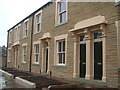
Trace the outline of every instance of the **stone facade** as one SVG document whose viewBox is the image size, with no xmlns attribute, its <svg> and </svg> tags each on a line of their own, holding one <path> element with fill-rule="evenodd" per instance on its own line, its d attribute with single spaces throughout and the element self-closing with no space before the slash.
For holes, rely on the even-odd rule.
<svg viewBox="0 0 120 90">
<path fill-rule="evenodd" d="M 119 61 L 117 57 L 118 51 L 117 52 L 118 43 L 116 23 L 114 22 L 118 21 L 118 6 L 115 7 L 115 3 L 113 2 L 91 2 L 87 3 L 83 2 L 68 2 L 67 7 L 67 21 L 61 24 L 56 24 L 56 12 L 55 7 L 56 9 L 56 3 L 54 2 L 50 2 L 45 5 L 39 9 L 17 24 L 8 31 L 8 59 L 7 67 L 19 69 L 19 70 L 30 71 L 36 73 L 46 73 L 50 74 L 54 76 L 69 79 L 76 78 L 80 78 L 79 75 L 80 72 L 78 63 L 79 63 L 79 55 L 78 40 L 80 33 L 88 35 L 86 37 L 88 41 L 86 41 L 87 46 L 87 56 L 89 56 L 87 63 L 85 64 L 90 65 L 88 64 L 92 65 L 92 66 L 88 66 L 86 67 L 87 73 L 85 77 L 85 79 L 92 80 L 94 80 L 94 72 L 92 63 L 90 60 L 93 59 L 90 53 L 92 49 L 88 47 L 92 47 L 89 41 L 89 39 L 92 44 L 92 36 L 89 34 L 95 32 L 91 30 L 98 28 L 102 31 L 103 51 L 103 68 L 102 73 L 103 71 L 103 77 L 102 82 L 106 82 L 107 86 L 117 88 L 119 83 L 118 78 L 118 71 L 117 71 L 119 64 L 118 66 L 118 61 Z M 65 65 L 57 65 L 56 62 L 57 44 L 56 42 L 60 40 L 65 40 L 66 49 L 65 56 Z M 41 31 L 38 33 L 33 33 L 36 28 L 35 21 L 36 23 L 36 17 L 38 12 L 42 13 L 41 27 Z M 39 62 L 38 64 L 34 63 L 34 46 L 35 44 L 39 44 Z M 24 24 L 27 19 L 28 21 L 28 36 L 24 38 L 23 36 Z M 15 40 L 14 42 L 15 32 L 15 27 L 20 26 L 18 35 L 19 39 L 16 44 Z M 26 63 L 23 63 L 23 47 L 25 44 L 27 48 Z M 48 67 L 47 67 L 46 66 L 46 56 L 45 58 L 46 52 L 46 46 L 48 49 L 48 64 L 47 62 Z M 45 71 L 46 67 L 48 72 Z M 84 25 L 84 22 L 88 22 L 86 23 Z M 89 67 L 91 67 L 90 69 L 89 71 Z M 47 42 L 47 47 L 46 45 Z"/>
</svg>

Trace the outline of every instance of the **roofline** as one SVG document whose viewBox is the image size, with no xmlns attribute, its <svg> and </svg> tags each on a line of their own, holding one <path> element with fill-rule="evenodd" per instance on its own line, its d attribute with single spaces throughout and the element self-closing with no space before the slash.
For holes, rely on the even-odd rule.
<svg viewBox="0 0 120 90">
<path fill-rule="evenodd" d="M 49 5 L 52 4 L 52 1 L 50 1 L 48 2 L 38 9 L 25 18 L 15 25 L 6 32 L 12 31 L 10 30 L 14 28 L 15 28 L 15 27 L 30 17 L 34 15 L 35 15 L 35 13 Z"/>
</svg>

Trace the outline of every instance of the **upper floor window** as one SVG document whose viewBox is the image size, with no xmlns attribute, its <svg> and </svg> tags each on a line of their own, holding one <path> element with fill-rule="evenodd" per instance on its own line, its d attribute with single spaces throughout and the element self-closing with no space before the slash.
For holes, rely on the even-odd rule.
<svg viewBox="0 0 120 90">
<path fill-rule="evenodd" d="M 28 36 L 28 20 L 24 22 L 24 25 L 23 36 L 26 37 Z"/>
<path fill-rule="evenodd" d="M 65 23 L 67 20 L 67 4 L 66 0 L 61 0 L 56 3 L 57 4 L 56 7 L 57 11 L 56 9 L 57 12 L 56 13 L 56 24 L 63 23 Z"/>
<path fill-rule="evenodd" d="M 12 41 L 12 31 L 9 31 L 9 43 L 13 42 Z"/>
<path fill-rule="evenodd" d="M 40 32 L 41 28 L 41 14 L 38 14 L 36 17 L 36 33 Z"/>
<path fill-rule="evenodd" d="M 14 41 L 18 41 L 20 36 L 20 25 L 16 27 L 14 31 Z"/>
<path fill-rule="evenodd" d="M 41 31 L 41 27 L 42 17 L 42 10 L 38 11 L 35 15 L 35 20 L 34 23 L 35 21 L 34 25 L 35 23 L 34 27 L 35 25 L 34 30 L 34 34 L 39 33 Z"/>
</svg>

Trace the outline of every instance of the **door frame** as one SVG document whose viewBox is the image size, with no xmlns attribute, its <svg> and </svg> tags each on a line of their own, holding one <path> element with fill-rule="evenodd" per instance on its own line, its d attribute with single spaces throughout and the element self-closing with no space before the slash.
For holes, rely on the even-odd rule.
<svg viewBox="0 0 120 90">
<path fill-rule="evenodd" d="M 43 40 L 41 44 L 42 44 L 42 60 L 41 71 L 42 73 L 49 73 L 50 69 L 49 71 L 49 58 L 50 46 L 48 41 L 47 40 Z M 48 67 L 47 72 L 46 71 L 46 42 L 48 44 L 47 49 L 48 47 Z"/>
</svg>

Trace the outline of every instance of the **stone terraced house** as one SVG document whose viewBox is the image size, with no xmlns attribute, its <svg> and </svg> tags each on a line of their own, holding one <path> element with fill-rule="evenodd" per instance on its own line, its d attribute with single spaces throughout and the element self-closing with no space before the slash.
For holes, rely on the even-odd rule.
<svg viewBox="0 0 120 90">
<path fill-rule="evenodd" d="M 46 74 L 58 77 L 67 79 L 71 79 L 77 81 L 102 85 L 106 85 L 109 87 L 117 88 L 120 87 L 120 2 L 114 3 L 116 2 L 62 2 L 61 0 L 57 0 L 54 2 L 49 2 L 37 10 L 8 30 L 8 36 L 7 67 L 11 68 L 15 68 L 19 70 L 28 71 L 35 73 L 40 73 L 45 76 Z"/>
</svg>

